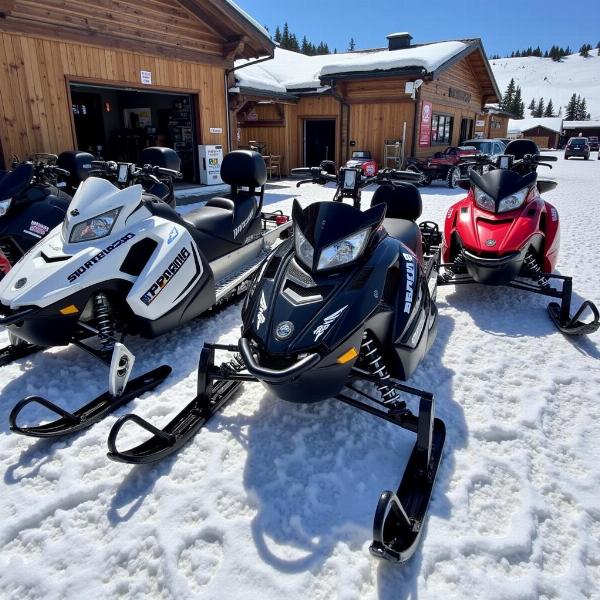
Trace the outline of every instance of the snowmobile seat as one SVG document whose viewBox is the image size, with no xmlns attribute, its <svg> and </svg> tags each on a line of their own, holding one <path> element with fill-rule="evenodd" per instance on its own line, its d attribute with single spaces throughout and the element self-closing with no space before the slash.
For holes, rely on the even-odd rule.
<svg viewBox="0 0 600 600">
<path fill-rule="evenodd" d="M 389 235 L 400 241 L 413 251 L 421 263 L 423 258 L 422 239 L 421 233 L 416 221 L 422 214 L 422 200 L 418 189 L 412 184 L 403 182 L 393 185 L 382 185 L 374 192 L 370 207 L 383 203 L 387 205 L 386 214 L 383 224 Z"/>
<path fill-rule="evenodd" d="M 515 160 L 520 160 L 526 155 L 539 155 L 539 150 L 537 144 L 533 140 L 525 139 L 519 139 L 509 142 L 505 149 L 504 153 L 507 155 L 513 155 Z"/>
</svg>

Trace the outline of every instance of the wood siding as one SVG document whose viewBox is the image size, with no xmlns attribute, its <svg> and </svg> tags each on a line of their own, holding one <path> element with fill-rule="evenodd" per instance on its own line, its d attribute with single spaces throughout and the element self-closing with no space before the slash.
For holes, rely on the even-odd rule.
<svg viewBox="0 0 600 600">
<path fill-rule="evenodd" d="M 68 82 L 90 82 L 101 85 L 139 87 L 147 91 L 170 90 L 199 95 L 199 143 L 227 145 L 226 134 L 226 102 L 224 86 L 224 68 L 105 48 L 0 32 L 0 104 L 1 126 L 0 137 L 6 165 L 13 153 L 23 157 L 35 152 L 59 152 L 75 147 L 69 87 Z M 152 71 L 152 85 L 140 85 L 140 70 Z M 210 134 L 210 127 L 222 127 L 223 134 Z"/>
</svg>

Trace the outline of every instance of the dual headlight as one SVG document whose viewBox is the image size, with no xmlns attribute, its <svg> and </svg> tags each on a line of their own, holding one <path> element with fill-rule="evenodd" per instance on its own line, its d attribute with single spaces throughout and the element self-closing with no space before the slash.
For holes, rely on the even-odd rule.
<svg viewBox="0 0 600 600">
<path fill-rule="evenodd" d="M 366 228 L 362 230 L 325 247 L 321 251 L 317 265 L 317 270 L 321 270 L 330 269 L 342 266 L 355 260 L 360 256 L 364 249 L 369 236 L 370 228 Z M 314 249 L 296 225 L 294 234 L 296 255 L 306 267 L 312 269 L 314 261 Z"/>
<path fill-rule="evenodd" d="M 8 198 L 10 199 L 1 200 L 0 203 L 0 217 L 6 215 L 10 207 L 12 202 L 12 198 Z"/>
<path fill-rule="evenodd" d="M 522 206 L 526 199 L 530 189 L 529 186 L 500 200 L 497 211 L 499 213 L 507 212 L 518 209 Z M 489 212 L 496 212 L 496 207 L 495 200 L 477 186 L 473 186 L 475 201 L 478 207 Z"/>
<path fill-rule="evenodd" d="M 93 217 L 74 226 L 69 237 L 69 243 L 74 243 L 94 240 L 108 236 L 112 230 L 122 207 L 119 207 Z M 66 218 L 63 227 L 63 237 L 66 242 L 66 235 L 68 232 L 68 221 Z"/>
</svg>

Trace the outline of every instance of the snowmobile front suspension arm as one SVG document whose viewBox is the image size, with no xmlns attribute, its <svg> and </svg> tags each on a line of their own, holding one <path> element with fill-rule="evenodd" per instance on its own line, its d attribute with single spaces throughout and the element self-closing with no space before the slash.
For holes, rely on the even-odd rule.
<svg viewBox="0 0 600 600">
<path fill-rule="evenodd" d="M 419 397 L 419 408 L 417 416 L 404 407 L 383 410 L 342 393 L 335 397 L 345 403 L 376 416 L 415 433 L 417 438 L 396 493 L 386 489 L 380 496 L 374 517 L 373 530 L 373 541 L 370 547 L 370 553 L 374 556 L 396 562 L 404 562 L 409 559 L 417 548 L 441 457 L 445 438 L 445 426 L 441 420 L 434 417 L 434 398 L 432 394 L 406 385 L 390 378 L 383 380 L 355 367 L 351 373 L 351 382 L 362 380 L 377 384 L 382 384 Z M 369 395 L 350 385 L 352 390 L 360 394 L 368 400 L 374 401 Z"/>
</svg>

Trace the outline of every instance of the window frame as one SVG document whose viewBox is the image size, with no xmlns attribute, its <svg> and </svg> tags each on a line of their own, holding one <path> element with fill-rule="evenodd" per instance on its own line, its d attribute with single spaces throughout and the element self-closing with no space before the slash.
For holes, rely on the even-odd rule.
<svg viewBox="0 0 600 600">
<path fill-rule="evenodd" d="M 433 113 L 431 125 L 431 138 L 430 142 L 432 146 L 439 146 L 443 145 L 450 146 L 454 131 L 454 115 L 445 113 Z M 443 120 L 442 130 L 445 132 L 447 121 L 449 122 L 449 130 L 448 137 L 434 140 L 434 133 L 439 134 L 440 130 L 440 126 L 439 123 L 441 117 Z M 436 124 L 434 127 L 434 121 Z"/>
</svg>

